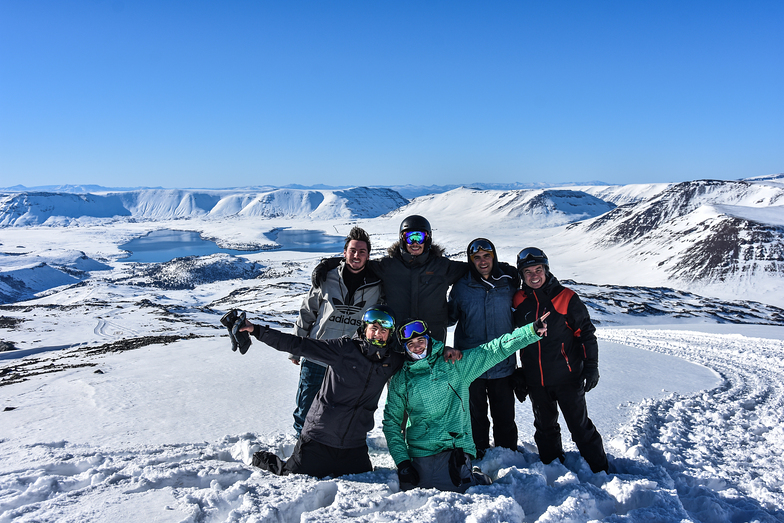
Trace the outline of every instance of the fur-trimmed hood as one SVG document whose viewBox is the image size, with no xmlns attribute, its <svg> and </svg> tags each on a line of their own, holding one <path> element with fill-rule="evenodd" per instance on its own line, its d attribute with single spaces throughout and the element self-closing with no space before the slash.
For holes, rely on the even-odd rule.
<svg viewBox="0 0 784 523">
<path fill-rule="evenodd" d="M 401 259 L 408 263 L 414 260 L 416 258 L 403 249 L 399 240 L 398 240 L 387 249 L 387 255 L 391 257 Z M 430 256 L 437 257 L 444 257 L 444 248 L 437 244 L 431 243 L 429 247 L 420 255 L 416 257 L 425 260 Z"/>
</svg>

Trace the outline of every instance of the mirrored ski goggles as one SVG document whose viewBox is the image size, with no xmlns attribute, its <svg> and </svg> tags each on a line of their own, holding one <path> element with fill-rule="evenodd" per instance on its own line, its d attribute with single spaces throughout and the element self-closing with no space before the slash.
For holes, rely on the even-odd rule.
<svg viewBox="0 0 784 523">
<path fill-rule="evenodd" d="M 415 243 L 420 244 L 424 243 L 427 236 L 426 232 L 418 231 L 409 231 L 404 233 L 404 238 L 407 244 L 413 244 Z"/>
<path fill-rule="evenodd" d="M 386 329 L 394 330 L 394 319 L 387 313 L 380 310 L 372 309 L 365 312 L 363 316 L 362 321 L 368 324 L 375 323 Z"/>
<path fill-rule="evenodd" d="M 425 322 L 421 320 L 414 320 L 400 327 L 399 331 L 399 336 L 401 340 L 407 340 L 424 335 L 427 332 L 428 328 Z"/>
<path fill-rule="evenodd" d="M 480 251 L 494 252 L 492 244 L 486 239 L 481 238 L 475 240 L 469 245 L 468 250 L 468 255 L 470 256 Z"/>
</svg>

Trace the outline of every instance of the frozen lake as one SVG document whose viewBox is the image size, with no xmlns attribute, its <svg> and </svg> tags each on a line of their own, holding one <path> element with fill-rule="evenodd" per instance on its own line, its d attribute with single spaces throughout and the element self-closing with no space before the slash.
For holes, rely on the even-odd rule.
<svg viewBox="0 0 784 523">
<path fill-rule="evenodd" d="M 260 251 L 237 250 L 222 248 L 212 241 L 204 239 L 198 232 L 173 230 L 157 230 L 118 246 L 120 248 L 131 253 L 121 261 L 127 262 L 156 263 L 167 262 L 175 258 L 190 256 L 205 256 L 217 253 L 226 253 L 235 255 L 250 254 Z M 343 252 L 344 236 L 328 235 L 318 230 L 284 229 L 275 229 L 264 236 L 279 244 L 281 250 L 312 252 L 328 251 Z"/>
<path fill-rule="evenodd" d="M 275 229 L 266 235 L 267 237 L 281 245 L 283 250 L 307 252 L 327 252 L 331 251 L 342 252 L 345 240 L 345 236 L 332 235 L 328 235 L 319 230 L 293 229 Z"/>
</svg>

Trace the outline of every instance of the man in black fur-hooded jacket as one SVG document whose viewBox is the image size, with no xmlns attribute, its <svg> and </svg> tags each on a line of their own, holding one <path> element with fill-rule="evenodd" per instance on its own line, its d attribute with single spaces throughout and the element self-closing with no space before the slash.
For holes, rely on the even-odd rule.
<svg viewBox="0 0 784 523">
<path fill-rule="evenodd" d="M 593 472 L 608 471 L 608 462 L 600 434 L 588 416 L 584 394 L 599 384 L 598 345 L 593 325 L 586 307 L 575 292 L 562 286 L 549 270 L 549 262 L 543 251 L 532 246 L 519 252 L 517 264 L 523 286 L 513 298 L 515 326 L 521 326 L 549 312 L 547 337 L 521 350 L 520 357 L 534 416 L 535 432 L 534 436 L 542 463 L 548 463 L 556 459 L 565 460 L 557 414 L 560 410 L 576 445 Z"/>
<path fill-rule="evenodd" d="M 417 318 L 425 321 L 429 327 L 433 337 L 442 342 L 446 342 L 446 333 L 449 320 L 447 301 L 447 289 L 469 271 L 468 263 L 448 259 L 444 255 L 444 249 L 432 242 L 432 229 L 427 219 L 418 215 L 411 215 L 404 219 L 400 226 L 399 240 L 388 248 L 386 257 L 379 260 L 369 260 L 368 265 L 382 281 L 386 302 L 395 311 L 399 318 Z M 318 288 L 326 277 L 326 273 L 339 263 L 339 259 L 333 258 L 322 261 L 313 272 L 313 285 Z"/>
</svg>

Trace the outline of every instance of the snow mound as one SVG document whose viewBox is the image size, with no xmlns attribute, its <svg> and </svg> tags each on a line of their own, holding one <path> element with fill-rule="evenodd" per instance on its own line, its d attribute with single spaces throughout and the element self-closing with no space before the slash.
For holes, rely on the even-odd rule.
<svg viewBox="0 0 784 523">
<path fill-rule="evenodd" d="M 78 283 L 89 277 L 89 272 L 107 270 L 110 266 L 86 256 L 82 251 L 50 249 L 36 254 L 22 254 L 16 255 L 0 254 L 0 303 L 11 303 L 29 299 L 39 293 L 65 285 L 70 285 Z"/>
<path fill-rule="evenodd" d="M 7 195 L 0 199 L 0 227 L 15 226 L 45 225 L 60 226 L 72 224 L 78 217 L 87 216 L 97 218 L 111 218 L 117 216 L 131 216 L 131 212 L 125 207 L 121 198 L 117 195 L 103 196 L 88 194 L 51 193 L 38 192 Z"/>
</svg>

